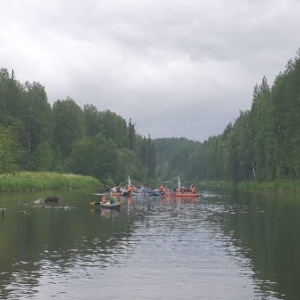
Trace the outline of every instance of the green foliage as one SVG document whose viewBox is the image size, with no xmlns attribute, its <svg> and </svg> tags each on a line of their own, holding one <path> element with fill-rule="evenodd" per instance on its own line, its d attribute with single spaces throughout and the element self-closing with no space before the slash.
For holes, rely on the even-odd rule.
<svg viewBox="0 0 300 300">
<path fill-rule="evenodd" d="M 162 181 L 166 181 L 173 177 L 178 177 L 176 176 L 182 175 L 186 177 L 188 173 L 189 160 L 189 156 L 196 151 L 200 143 L 192 141 L 190 141 L 185 138 L 165 138 L 154 140 L 154 145 L 156 154 L 157 174 L 158 178 Z M 167 160 L 168 164 L 165 164 Z"/>
<path fill-rule="evenodd" d="M 10 75 L 6 69 L 0 69 L 0 172 L 10 172 L 18 169 L 25 170 L 51 171 L 64 172 L 69 171 L 94 177 L 111 182 L 124 182 L 129 174 L 136 181 L 150 181 L 158 178 L 160 182 L 172 180 L 180 175 L 183 181 L 208 181 L 212 180 L 238 182 L 270 182 L 300 180 L 300 58 L 298 54 L 294 59 L 289 60 L 285 70 L 277 76 L 271 87 L 265 77 L 254 87 L 250 109 L 240 113 L 234 123 L 229 123 L 222 134 L 210 137 L 202 143 L 185 139 L 169 138 L 152 140 L 139 135 L 131 118 L 128 123 L 120 116 L 110 111 L 98 111 L 93 104 L 85 105 L 83 110 L 69 97 L 65 100 L 57 100 L 52 107 L 49 105 L 44 87 L 37 82 L 21 84 L 16 80 L 14 71 Z"/>
<path fill-rule="evenodd" d="M 66 157 L 70 155 L 72 150 L 72 144 L 83 137 L 84 137 L 85 133 L 85 129 L 84 116 L 82 109 L 75 103 L 73 99 L 69 98 L 65 100 L 58 100 L 54 103 L 53 108 L 54 128 L 53 132 L 54 140 L 54 144 L 56 144 L 63 155 Z"/>
<path fill-rule="evenodd" d="M 8 172 L 15 171 L 19 168 L 17 162 L 20 156 L 21 156 L 21 152 L 18 144 L 17 141 L 12 132 L 9 128 L 5 128 L 1 126 L 0 127 L 0 174 Z"/>
<path fill-rule="evenodd" d="M 90 104 L 86 104 L 85 106 L 84 104 L 84 117 L 86 132 L 87 136 L 91 136 L 92 137 L 97 135 L 98 134 L 99 134 L 101 128 L 101 124 L 98 110 L 97 109 L 94 105 Z"/>
<path fill-rule="evenodd" d="M 147 172 L 148 174 L 148 169 L 142 163 L 136 155 L 134 151 L 127 149 L 129 148 L 124 148 L 119 150 L 118 155 L 118 161 L 119 159 L 118 168 L 118 177 L 117 175 L 118 182 L 123 182 L 124 180 L 124 174 L 126 179 L 128 175 L 130 175 L 132 179 L 136 182 L 144 182 L 148 179 Z"/>
<path fill-rule="evenodd" d="M 39 143 L 36 149 L 32 154 L 33 168 L 33 170 L 38 171 L 54 171 L 56 170 L 55 165 L 55 155 L 54 151 L 49 143 L 45 141 Z"/>
<path fill-rule="evenodd" d="M 128 125 L 122 117 L 108 110 L 101 112 L 92 104 L 85 105 L 83 110 L 69 97 L 64 100 L 57 100 L 52 108 L 48 102 L 47 95 L 44 87 L 39 83 L 35 82 L 31 83 L 27 82 L 23 85 L 16 80 L 14 72 L 9 73 L 6 69 L 0 69 L 0 172 L 12 172 L 16 170 L 65 172 L 72 171 L 79 174 L 91 175 L 111 183 L 125 180 L 129 174 L 135 178 L 146 180 L 155 177 L 155 154 L 153 144 L 150 138 L 144 141 L 136 132 L 135 127 L 131 120 Z"/>
<path fill-rule="evenodd" d="M 157 171 L 158 177 L 163 179 L 182 173 L 182 178 L 208 181 L 212 180 L 238 182 L 252 181 L 261 182 L 273 182 L 300 179 L 300 69 L 300 58 L 298 56 L 288 62 L 285 71 L 277 76 L 271 89 L 267 80 L 264 76 L 261 83 L 254 87 L 251 109 L 240 113 L 234 124 L 229 123 L 221 135 L 210 138 L 202 143 L 193 142 L 182 139 L 163 139 L 154 141 L 156 147 L 158 164 Z"/>
<path fill-rule="evenodd" d="M 128 129 L 129 145 L 129 149 L 131 150 L 135 150 L 136 144 L 136 132 L 134 124 L 133 124 L 131 119 L 129 120 Z"/>
<path fill-rule="evenodd" d="M 0 176 L 0 180 L 1 184 L 0 189 L 1 192 L 7 191 L 32 190 L 46 189 L 65 188 L 93 187 L 103 187 L 102 183 L 96 179 L 91 177 L 71 174 L 63 174 L 47 172 L 16 172 L 18 173 L 2 174 Z"/>
<path fill-rule="evenodd" d="M 100 131 L 106 139 L 110 139 L 114 141 L 118 148 L 122 148 L 130 146 L 129 145 L 129 139 L 128 130 L 126 122 L 123 118 L 112 112 L 108 110 L 106 111 L 98 113 L 101 126 L 101 130 Z"/>
<path fill-rule="evenodd" d="M 98 135 L 94 137 L 86 137 L 82 139 L 76 141 L 73 146 L 72 152 L 70 156 L 68 166 L 68 170 L 73 173 L 87 175 L 92 176 L 96 178 L 103 179 L 111 177 L 115 174 L 118 167 L 118 154 L 116 145 L 110 139 L 106 140 L 102 135 Z"/>
<path fill-rule="evenodd" d="M 25 129 L 28 134 L 28 143 L 30 151 L 34 151 L 38 146 L 42 142 L 51 142 L 53 129 L 52 126 L 52 112 L 51 107 L 47 100 L 47 96 L 44 87 L 38 83 L 34 82 L 33 85 L 26 81 L 25 85 L 26 89 L 27 111 L 26 109 L 28 123 L 26 121 Z"/>
</svg>

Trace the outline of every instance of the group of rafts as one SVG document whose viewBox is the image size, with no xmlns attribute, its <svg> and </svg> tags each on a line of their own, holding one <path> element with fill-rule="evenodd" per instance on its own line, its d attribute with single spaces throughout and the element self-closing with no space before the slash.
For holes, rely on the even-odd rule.
<svg viewBox="0 0 300 300">
<path fill-rule="evenodd" d="M 100 194 L 100 200 L 95 202 L 90 202 L 90 205 L 97 205 L 102 208 L 116 209 L 120 209 L 122 202 L 118 201 L 118 197 L 123 196 L 127 197 L 132 196 L 155 196 L 155 197 L 159 196 L 164 197 L 197 198 L 201 196 L 201 194 L 197 192 L 195 187 L 193 184 L 189 187 L 191 188 L 179 187 L 173 190 L 168 189 L 164 186 L 160 186 L 160 187 L 154 190 L 143 186 L 139 187 L 135 187 L 134 185 L 130 185 L 126 187 L 126 189 L 117 187 L 109 188 L 108 186 L 104 194 Z"/>
</svg>

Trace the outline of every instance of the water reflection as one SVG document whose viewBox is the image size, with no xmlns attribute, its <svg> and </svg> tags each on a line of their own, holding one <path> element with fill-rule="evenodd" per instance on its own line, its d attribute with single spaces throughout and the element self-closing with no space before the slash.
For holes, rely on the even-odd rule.
<svg viewBox="0 0 300 300">
<path fill-rule="evenodd" d="M 296 282 L 298 277 L 299 264 L 298 253 L 300 242 L 297 233 L 299 226 L 299 202 L 251 193 L 206 192 L 202 198 L 138 197 L 127 198 L 120 211 L 100 209 L 89 205 L 91 196 L 79 191 L 65 192 L 60 195 L 61 203 L 56 205 L 44 206 L 35 205 L 33 195 L 18 195 L 11 202 L 1 196 L 0 207 L 7 206 L 5 218 L 0 219 L 0 299 L 47 299 L 55 297 L 62 299 L 81 299 L 85 297 L 98 300 L 100 291 L 103 299 L 284 299 L 297 299 L 300 292 Z M 25 210 L 28 214 L 20 213 Z"/>
<path fill-rule="evenodd" d="M 251 193 L 246 193 L 235 191 L 226 202 L 216 203 L 215 210 L 219 212 L 213 215 L 221 225 L 224 232 L 229 238 L 230 244 L 232 244 L 237 254 L 243 256 L 253 270 L 253 277 L 257 287 L 266 297 L 271 296 L 277 299 L 295 299 L 299 298 L 300 290 L 297 280 L 299 273 L 300 267 L 298 255 L 300 248 L 300 239 L 297 233 L 299 229 L 299 201 L 296 195 L 282 195 Z"/>
</svg>

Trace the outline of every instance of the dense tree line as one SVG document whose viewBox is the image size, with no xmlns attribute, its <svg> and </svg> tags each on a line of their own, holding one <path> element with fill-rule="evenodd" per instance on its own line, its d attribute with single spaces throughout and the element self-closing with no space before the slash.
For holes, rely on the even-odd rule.
<svg viewBox="0 0 300 300">
<path fill-rule="evenodd" d="M 135 126 L 130 119 L 128 123 L 122 117 L 110 111 L 99 111 L 93 104 L 86 104 L 82 110 L 73 99 L 69 98 L 62 100 L 58 99 L 52 106 L 48 103 L 47 95 L 44 86 L 37 82 L 21 84 L 15 77 L 14 71 L 10 73 L 3 67 L 0 71 L 0 173 L 6 173 L 20 170 L 33 171 L 45 171 L 68 172 L 92 176 L 104 181 L 109 178 L 116 183 L 124 182 L 128 175 L 141 182 L 154 179 L 156 162 L 153 142 L 150 137 L 143 137 L 136 132 Z"/>
<path fill-rule="evenodd" d="M 222 134 L 213 136 L 202 142 L 191 141 L 185 138 L 167 138 L 152 140 L 138 134 L 131 120 L 127 123 L 122 117 L 110 111 L 98 111 L 93 104 L 86 104 L 82 110 L 72 98 L 58 100 L 51 106 L 48 102 L 45 88 L 37 82 L 21 84 L 15 77 L 14 71 L 10 75 L 6 69 L 0 69 L 0 173 L 11 172 L 18 170 L 71 172 L 95 177 L 104 180 L 109 178 L 115 182 L 122 182 L 128 175 L 142 182 L 157 178 L 160 182 L 167 181 L 180 175 L 183 180 L 228 180 L 232 181 L 249 180 L 265 181 L 279 179 L 300 179 L 300 97 L 300 51 L 294 59 L 289 60 L 284 71 L 279 73 L 271 87 L 265 77 L 254 88 L 250 110 L 241 111 L 235 122 L 227 125 Z"/>
<path fill-rule="evenodd" d="M 191 141 L 185 138 L 162 138 L 160 139 L 155 139 L 154 142 L 156 153 L 157 166 L 157 170 L 156 174 L 159 181 L 168 181 L 175 178 L 175 179 L 179 176 L 187 177 L 187 174 L 190 172 L 189 159 L 197 149 L 201 146 L 200 142 Z"/>
<path fill-rule="evenodd" d="M 251 108 L 245 111 L 241 111 L 234 123 L 230 123 L 220 135 L 210 137 L 202 143 L 195 142 L 182 139 L 163 139 L 155 140 L 155 145 L 157 152 L 158 175 L 164 180 L 181 174 L 187 180 L 228 180 L 232 181 L 251 180 L 263 181 L 288 179 L 295 180 L 300 179 L 300 56 L 300 50 L 294 59 L 289 60 L 284 71 L 279 73 L 271 87 L 264 76 L 259 85 L 254 86 Z"/>
</svg>

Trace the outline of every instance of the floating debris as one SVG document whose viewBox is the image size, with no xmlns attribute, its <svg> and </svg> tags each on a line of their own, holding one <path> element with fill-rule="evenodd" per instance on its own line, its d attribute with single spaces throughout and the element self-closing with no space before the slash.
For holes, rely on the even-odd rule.
<svg viewBox="0 0 300 300">
<path fill-rule="evenodd" d="M 58 203 L 59 199 L 57 196 L 48 197 L 50 196 L 47 197 L 43 199 L 44 198 L 40 198 L 34 201 L 35 204 L 50 203 Z"/>
<path fill-rule="evenodd" d="M 45 202 L 44 199 L 40 198 L 34 201 L 35 204 L 40 204 Z"/>
<path fill-rule="evenodd" d="M 6 208 L 0 208 L 0 211 L 2 214 L 4 220 L 5 211 L 6 213 Z"/>
<path fill-rule="evenodd" d="M 46 197 L 44 200 L 45 203 L 56 203 L 60 200 L 59 199 L 57 196 L 54 196 L 50 197 Z"/>
<path fill-rule="evenodd" d="M 31 216 L 29 215 L 31 214 L 25 211 L 20 211 L 20 213 L 22 213 L 27 216 Z"/>
</svg>

